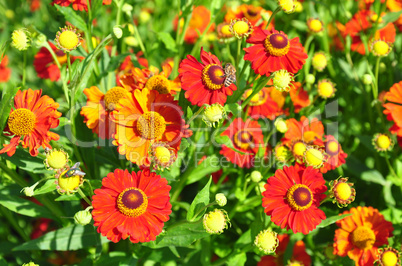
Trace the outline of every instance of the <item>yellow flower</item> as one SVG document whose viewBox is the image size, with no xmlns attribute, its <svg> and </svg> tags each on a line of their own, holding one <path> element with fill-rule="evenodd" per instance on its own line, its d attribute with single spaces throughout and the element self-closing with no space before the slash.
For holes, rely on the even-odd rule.
<svg viewBox="0 0 402 266">
<path fill-rule="evenodd" d="M 261 252 L 262 250 L 265 254 L 274 253 L 279 244 L 279 240 L 276 232 L 272 232 L 269 228 L 265 230 L 261 231 L 260 232 L 255 239 L 254 244 L 258 247 Z"/>
<path fill-rule="evenodd" d="M 327 57 L 326 57 L 325 53 L 321 52 L 316 52 L 318 53 L 315 53 L 312 60 L 312 64 L 314 68 L 315 69 L 320 72 L 324 70 L 327 65 L 328 61 Z"/>
<path fill-rule="evenodd" d="M 229 28 L 230 31 L 236 38 L 240 39 L 244 37 L 246 38 L 251 34 L 253 30 L 253 26 L 251 24 L 246 18 L 241 18 L 243 19 L 236 19 L 231 21 Z"/>
<path fill-rule="evenodd" d="M 323 25 L 322 21 L 318 19 L 313 18 L 309 18 L 311 19 L 308 19 L 307 24 L 308 28 L 311 32 L 316 33 L 323 31 L 324 28 Z"/>
<path fill-rule="evenodd" d="M 391 138 L 386 134 L 383 134 L 379 133 L 375 135 L 374 136 L 372 142 L 372 143 L 376 150 L 381 152 L 384 151 L 390 151 L 393 147 L 394 144 Z"/>
<path fill-rule="evenodd" d="M 381 40 L 374 40 L 376 41 L 372 41 L 370 46 L 372 51 L 375 56 L 381 56 L 379 57 L 387 56 L 391 51 L 392 50 L 391 43 Z"/>
<path fill-rule="evenodd" d="M 12 36 L 12 41 L 11 45 L 15 47 L 17 49 L 21 51 L 23 51 L 27 50 L 28 47 L 30 47 L 30 34 L 28 30 L 24 28 L 21 29 L 13 31 Z"/>
<path fill-rule="evenodd" d="M 203 224 L 204 228 L 208 233 L 213 234 L 220 234 L 224 231 L 223 230 L 228 228 L 228 223 L 230 226 L 230 221 L 229 219 L 226 211 L 221 209 L 215 209 L 214 211 L 208 212 L 210 213 L 204 215 L 203 220 Z"/>
<path fill-rule="evenodd" d="M 78 33 L 76 28 L 71 26 L 65 26 L 64 28 L 60 28 L 60 31 L 57 32 L 55 41 L 57 47 L 65 52 L 69 52 L 75 49 L 81 44 L 81 39 L 82 41 L 81 35 Z"/>
<path fill-rule="evenodd" d="M 294 0 L 278 0 L 278 4 L 285 13 L 291 13 L 295 11 L 295 5 Z"/>
<path fill-rule="evenodd" d="M 318 92 L 319 96 L 325 99 L 326 99 L 330 98 L 334 96 L 336 91 L 335 85 L 330 81 L 326 79 L 325 79 L 318 82 Z"/>
</svg>

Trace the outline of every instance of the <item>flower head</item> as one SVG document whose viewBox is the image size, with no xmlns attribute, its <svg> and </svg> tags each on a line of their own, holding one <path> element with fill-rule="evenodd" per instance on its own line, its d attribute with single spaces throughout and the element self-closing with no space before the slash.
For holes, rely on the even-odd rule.
<svg viewBox="0 0 402 266">
<path fill-rule="evenodd" d="M 370 46 L 371 50 L 375 56 L 386 56 L 391 52 L 392 48 L 392 44 L 388 42 L 381 40 L 375 40 L 371 42 Z"/>
<path fill-rule="evenodd" d="M 323 52 L 316 52 L 313 57 L 312 60 L 312 65 L 314 68 L 315 69 L 320 72 L 324 70 L 327 65 L 328 61 L 326 54 Z"/>
<path fill-rule="evenodd" d="M 71 52 L 71 51 L 76 49 L 81 43 L 82 38 L 81 37 L 80 33 L 78 33 L 76 28 L 71 26 L 65 26 L 64 28 L 60 28 L 60 31 L 57 32 L 55 41 L 56 43 L 57 48 L 62 50 L 65 52 Z"/>
<path fill-rule="evenodd" d="M 203 220 L 203 224 L 204 228 L 208 233 L 213 234 L 221 234 L 225 228 L 226 230 L 230 224 L 230 220 L 228 216 L 226 211 L 222 209 L 216 209 L 204 215 Z"/>
<path fill-rule="evenodd" d="M 402 99 L 402 81 L 398 82 L 400 83 L 395 83 L 385 95 L 385 100 L 389 101 L 382 106 L 386 109 L 382 112 L 387 116 L 388 121 L 393 121 L 394 123 L 390 129 L 389 128 L 390 133 L 395 134 L 399 137 L 401 137 L 402 135 Z"/>
<path fill-rule="evenodd" d="M 272 14 L 272 11 L 263 9 L 261 6 L 242 4 L 235 7 L 231 7 L 226 14 L 224 20 L 229 23 L 233 20 L 237 19 L 241 19 L 245 18 L 250 22 L 253 27 L 257 27 L 266 28 L 267 22 Z M 272 19 L 270 25 L 268 25 L 268 30 L 271 30 L 274 24 L 274 19 Z"/>
<path fill-rule="evenodd" d="M 169 220 L 169 216 L 171 213 L 171 207 L 169 193 L 171 187 L 167 184 L 167 180 L 147 169 L 143 171 L 129 173 L 128 170 L 123 170 L 117 169 L 113 172 L 109 173 L 106 177 L 102 179 L 102 187 L 94 191 L 95 194 L 92 199 L 93 209 L 92 214 L 94 221 L 94 226 L 97 227 L 97 231 L 110 240 L 115 243 L 123 239 L 129 238 L 132 243 L 153 241 L 162 231 L 165 222 Z"/>
<path fill-rule="evenodd" d="M 335 180 L 331 181 L 329 185 L 330 189 L 329 194 L 330 194 L 330 198 L 333 198 L 333 203 L 337 203 L 338 207 L 343 208 L 341 207 L 345 207 L 349 204 L 354 201 L 356 195 L 356 191 L 353 187 L 353 183 L 347 183 L 348 179 L 349 178 L 342 178 L 340 177 Z"/>
<path fill-rule="evenodd" d="M 321 173 L 312 167 L 302 168 L 296 165 L 277 170 L 274 176 L 269 178 L 265 186 L 266 191 L 262 193 L 263 196 L 262 205 L 266 214 L 271 216 L 271 221 L 282 228 L 290 229 L 295 233 L 302 232 L 300 233 L 307 234 L 311 231 L 326 218 L 324 212 L 318 208 L 321 202 L 325 197 L 325 192 L 327 188 Z"/>
<path fill-rule="evenodd" d="M 21 51 L 27 50 L 28 47 L 30 47 L 30 42 L 31 40 L 29 31 L 25 28 L 21 28 L 23 29 L 15 30 L 13 31 L 12 36 L 12 41 L 11 45 L 15 47 L 17 49 Z"/>
<path fill-rule="evenodd" d="M 237 88 L 235 84 L 232 83 L 228 86 L 225 85 L 226 73 L 220 62 L 216 56 L 206 52 L 201 47 L 201 62 L 197 61 L 193 56 L 189 55 L 180 63 L 179 72 L 179 76 L 183 90 L 185 90 L 185 96 L 192 104 L 200 106 L 207 104 L 211 105 L 217 103 L 224 105 L 228 96 L 232 95 Z"/>
<path fill-rule="evenodd" d="M 38 148 L 41 146 L 51 148 L 49 141 L 59 139 L 59 135 L 49 131 L 52 128 L 56 128 L 59 124 L 59 118 L 62 114 L 56 110 L 59 106 L 59 104 L 54 102 L 54 100 L 47 96 L 42 96 L 42 90 L 38 90 L 34 91 L 29 89 L 25 91 L 18 91 L 14 99 L 14 105 L 10 112 L 7 124 L 4 131 L 7 136 L 13 136 L 9 144 L 4 144 L 4 148 L 0 150 L 0 154 L 7 152 L 7 156 L 12 156 L 20 142 L 24 148 L 29 147 L 29 151 L 32 156 L 38 156 Z"/>
<path fill-rule="evenodd" d="M 318 90 L 318 94 L 323 98 L 326 99 L 330 98 L 334 96 L 336 91 L 335 84 L 334 84 L 329 80 L 325 79 L 319 81 L 317 86 Z"/>
<path fill-rule="evenodd" d="M 80 187 L 82 186 L 84 179 L 85 173 L 81 171 L 79 167 L 80 163 L 79 162 L 75 164 L 74 165 L 74 166 L 70 168 L 67 164 L 65 168 L 63 168 L 58 170 L 55 176 L 56 179 L 55 182 L 57 190 L 60 194 L 71 194 L 77 192 Z"/>
<path fill-rule="evenodd" d="M 226 196 L 222 193 L 217 193 L 215 196 L 215 200 L 219 206 L 223 207 L 224 206 L 227 204 L 227 200 Z"/>
<path fill-rule="evenodd" d="M 250 61 L 252 69 L 254 70 L 256 74 L 269 76 L 273 72 L 283 69 L 296 74 L 303 66 L 308 56 L 307 55 L 303 47 L 300 43 L 298 37 L 290 39 L 288 37 L 284 32 L 275 30 L 270 31 L 261 29 L 256 27 L 250 37 L 247 39 L 247 43 L 253 44 L 252 46 L 244 49 L 246 53 L 243 59 Z"/>
<path fill-rule="evenodd" d="M 356 208 L 352 208 L 348 211 L 343 212 L 342 214 L 353 214 L 336 222 L 339 229 L 335 230 L 334 245 L 334 254 L 344 257 L 346 256 L 355 261 L 356 265 L 372 265 L 378 254 L 378 249 L 379 247 L 388 243 L 388 238 L 392 236 L 393 228 L 392 223 L 385 220 L 383 215 L 378 210 L 371 207 L 363 207 L 359 206 Z"/>
<path fill-rule="evenodd" d="M 229 29 L 232 35 L 239 39 L 246 38 L 252 33 L 253 29 L 253 27 L 246 17 L 241 19 L 236 19 L 231 21 Z"/>
<path fill-rule="evenodd" d="M 291 13 L 295 11 L 295 7 L 294 0 L 278 0 L 278 4 L 285 13 Z"/>
<path fill-rule="evenodd" d="M 57 4 L 57 5 L 66 6 L 70 6 L 72 3 L 72 8 L 75 10 L 82 11 L 84 10 L 88 12 L 87 0 L 53 0 L 52 5 Z M 112 0 L 104 0 L 102 1 L 103 5 L 110 5 L 112 2 Z"/>
<path fill-rule="evenodd" d="M 275 120 L 274 124 L 276 128 L 276 130 L 282 133 L 286 133 L 288 129 L 287 124 L 286 126 L 286 122 L 283 118 L 279 118 Z"/>
<path fill-rule="evenodd" d="M 290 151 L 285 145 L 281 144 L 277 144 L 275 147 L 274 153 L 275 157 L 276 160 L 282 163 L 284 163 L 288 162 L 291 158 L 292 155 Z"/>
<path fill-rule="evenodd" d="M 327 156 L 326 158 L 326 162 L 324 162 L 324 166 L 320 168 L 321 173 L 325 173 L 328 171 L 333 170 L 346 162 L 345 159 L 346 159 L 348 155 L 343 151 L 341 146 L 334 136 L 330 135 L 326 135 L 325 138 L 324 144 L 325 148 L 325 152 Z"/>
<path fill-rule="evenodd" d="M 261 117 L 267 118 L 273 120 L 278 116 L 287 112 L 281 108 L 284 106 L 284 93 L 277 90 L 271 87 L 265 87 L 256 94 L 249 100 L 248 107 L 248 115 L 253 118 L 257 119 Z M 244 92 L 242 99 L 245 100 L 253 93 L 253 89 L 249 89 Z M 272 82 L 272 80 L 269 81 Z"/>
<path fill-rule="evenodd" d="M 373 138 L 372 143 L 376 150 L 380 152 L 392 150 L 394 143 L 390 137 L 386 134 L 376 133 Z"/>
<path fill-rule="evenodd" d="M 280 91 L 289 91 L 292 85 L 292 83 L 290 82 L 294 81 L 294 78 L 292 74 L 287 71 L 283 69 L 282 69 L 273 73 L 273 84 L 276 89 Z"/>
<path fill-rule="evenodd" d="M 162 142 L 156 142 L 152 144 L 150 148 L 151 162 L 153 162 L 156 169 L 160 169 L 163 170 L 164 168 L 168 168 L 176 161 L 177 157 L 177 150 L 171 147 L 166 143 Z"/>
<path fill-rule="evenodd" d="M 267 230 L 260 231 L 258 235 L 256 237 L 254 241 L 254 245 L 256 245 L 261 252 L 262 250 L 264 254 L 274 253 L 279 244 L 279 240 L 277 236 L 278 234 L 275 232 L 273 232 L 269 229 L 265 229 Z"/>
<path fill-rule="evenodd" d="M 324 28 L 323 24 L 321 20 L 317 18 L 311 18 L 307 20 L 307 24 L 308 28 L 311 32 L 316 33 L 320 32 L 324 30 Z"/>
<path fill-rule="evenodd" d="M 326 155 L 322 148 L 320 147 L 308 146 L 304 152 L 303 154 L 304 158 L 304 161 L 307 166 L 311 166 L 314 168 L 321 168 L 326 160 Z"/>
<path fill-rule="evenodd" d="M 57 170 L 63 168 L 67 164 L 68 164 L 69 159 L 69 155 L 62 149 L 52 149 L 46 151 L 46 158 L 44 162 L 45 166 L 50 170 Z"/>
<path fill-rule="evenodd" d="M 225 42 L 229 42 L 235 38 L 232 37 L 234 37 L 230 29 L 230 27 L 231 23 L 227 22 L 223 22 L 223 23 L 218 24 L 216 31 L 217 31 L 218 39 L 220 41 Z"/>
<path fill-rule="evenodd" d="M 226 112 L 223 106 L 217 103 L 215 104 L 209 105 L 205 107 L 202 118 L 206 125 L 210 127 L 215 127 L 215 125 L 221 123 L 219 122 L 227 117 Z"/>
<path fill-rule="evenodd" d="M 394 248 L 388 246 L 388 247 L 378 249 L 378 253 L 377 260 L 373 263 L 377 263 L 376 262 L 381 266 L 396 266 L 400 265 L 401 261 L 400 256 L 401 258 L 401 251 L 398 250 Z"/>
<path fill-rule="evenodd" d="M 92 215 L 89 211 L 88 208 L 92 208 L 93 207 L 89 207 L 85 210 L 82 210 L 77 212 L 74 216 L 74 222 L 77 224 L 84 226 L 90 223 L 92 219 Z"/>
</svg>

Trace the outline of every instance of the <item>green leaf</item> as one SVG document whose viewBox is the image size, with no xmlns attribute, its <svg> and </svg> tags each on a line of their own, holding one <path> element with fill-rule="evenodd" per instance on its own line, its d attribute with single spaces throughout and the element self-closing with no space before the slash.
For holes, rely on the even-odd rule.
<svg viewBox="0 0 402 266">
<path fill-rule="evenodd" d="M 211 155 L 201 162 L 195 169 L 188 173 L 189 177 L 186 183 L 186 185 L 188 185 L 196 182 L 200 180 L 206 176 L 211 174 L 219 170 L 220 170 L 219 158 L 215 155 Z"/>
<path fill-rule="evenodd" d="M 45 184 L 38 188 L 34 190 L 34 195 L 36 195 L 45 194 L 56 190 L 56 186 L 57 186 L 55 183 L 55 179 L 49 179 L 51 180 L 47 180 Z"/>
<path fill-rule="evenodd" d="M 61 6 L 55 4 L 55 5 L 59 12 L 62 13 L 65 18 L 65 20 L 69 22 L 73 25 L 79 29 L 84 30 L 82 31 L 87 31 L 87 27 L 85 22 L 71 7 L 67 7 Z"/>
<path fill-rule="evenodd" d="M 330 225 L 335 223 L 335 222 L 344 218 L 352 215 L 352 213 L 348 213 L 350 214 L 337 215 L 330 217 L 320 223 L 317 227 L 318 228 L 323 228 Z"/>
<path fill-rule="evenodd" d="M 352 75 L 353 71 L 352 68 L 347 62 L 340 58 L 337 59 L 337 60 L 339 64 L 339 65 L 343 71 L 347 76 L 349 79 L 353 79 L 353 73 Z"/>
<path fill-rule="evenodd" d="M 361 179 L 366 181 L 376 183 L 381 185 L 384 186 L 386 185 L 386 182 L 384 178 L 380 172 L 376 170 L 368 170 L 370 171 L 366 171 L 361 174 Z"/>
<path fill-rule="evenodd" d="M 212 178 L 210 178 L 208 182 L 205 186 L 195 197 L 192 203 L 191 204 L 189 211 L 187 213 L 187 220 L 191 222 L 199 220 L 204 214 L 205 213 L 205 209 L 204 208 L 209 204 L 210 200 L 210 191 L 209 191 Z M 204 209 L 203 211 L 200 210 Z"/>
<path fill-rule="evenodd" d="M 0 132 L 3 132 L 4 129 L 11 109 L 13 105 L 13 100 L 16 94 L 16 92 L 21 88 L 19 87 L 14 87 L 12 83 L 9 83 L 3 90 L 2 97 L 0 103 L 0 115 L 1 113 L 0 120 Z"/>
<path fill-rule="evenodd" d="M 191 119 L 193 116 L 193 112 L 190 106 L 188 106 L 187 109 L 187 114 L 186 115 L 187 119 Z"/>
<path fill-rule="evenodd" d="M 203 227 L 202 223 L 185 223 L 181 224 L 170 226 L 172 227 L 167 228 L 166 233 L 159 235 L 156 240 L 146 243 L 141 244 L 151 248 L 159 248 L 168 246 L 183 247 L 187 247 L 197 240 L 209 236 Z"/>
<path fill-rule="evenodd" d="M 233 256 L 230 256 L 227 262 L 225 263 L 228 265 L 236 265 L 238 266 L 245 265 L 245 263 L 247 260 L 247 258 L 246 253 L 242 252 L 244 253 L 240 253 Z"/>
<path fill-rule="evenodd" d="M 39 238 L 25 243 L 21 245 L 14 248 L 13 251 L 26 250 L 57 250 L 59 251 L 76 250 L 92 246 L 97 246 L 110 241 L 103 237 L 101 239 L 101 243 L 98 242 L 96 238 L 98 234 L 93 226 L 88 226 L 74 225 L 54 231 L 50 232 L 43 236 Z"/>
<path fill-rule="evenodd" d="M 158 32 L 157 35 L 158 39 L 164 43 L 165 47 L 169 50 L 173 52 L 177 52 L 176 42 L 175 41 L 169 33 L 165 32 Z"/>
<path fill-rule="evenodd" d="M 0 158 L 4 158 L 4 159 L 8 160 L 20 168 L 27 171 L 35 173 L 52 173 L 51 171 L 47 170 L 46 170 L 44 165 L 43 160 L 37 157 L 33 157 L 25 150 L 21 149 L 17 149 L 14 155 L 11 157 L 5 154 L 0 154 Z"/>
<path fill-rule="evenodd" d="M 228 147 L 236 152 L 240 153 L 241 154 L 245 154 L 245 153 L 235 148 L 232 141 L 229 137 L 230 136 L 224 135 L 225 136 L 219 135 L 221 136 L 215 136 L 215 138 L 214 138 L 217 144 L 219 144 L 224 145 Z"/>
<path fill-rule="evenodd" d="M 401 14 L 402 16 L 402 9 L 401 11 L 395 12 L 387 12 L 386 15 L 384 15 L 382 19 L 383 19 L 383 24 L 386 25 L 391 22 L 391 23 L 397 20 L 400 16 Z"/>
<path fill-rule="evenodd" d="M 10 210 L 19 214 L 31 217 L 41 217 L 54 219 L 54 217 L 45 207 L 41 206 L 19 196 L 15 195 L 10 195 L 5 191 L 1 191 L 0 194 L 0 204 Z"/>
<path fill-rule="evenodd" d="M 55 201 L 76 201 L 81 199 L 78 195 L 74 194 L 69 194 L 71 195 L 66 194 L 64 195 L 62 195 L 55 199 Z"/>
</svg>

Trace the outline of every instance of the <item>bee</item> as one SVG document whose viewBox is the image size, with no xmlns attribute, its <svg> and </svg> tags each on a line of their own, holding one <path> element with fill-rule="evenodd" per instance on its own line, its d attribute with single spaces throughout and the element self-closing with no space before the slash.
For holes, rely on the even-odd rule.
<svg viewBox="0 0 402 266">
<path fill-rule="evenodd" d="M 70 177 L 74 175 L 84 176 L 87 173 L 81 172 L 79 168 L 80 162 L 78 162 L 74 164 L 73 167 L 70 168 L 64 175 L 64 177 Z"/>
<path fill-rule="evenodd" d="M 231 84 L 236 82 L 236 70 L 234 66 L 232 64 L 228 63 L 227 63 L 224 68 L 224 73 L 225 71 L 224 78 L 225 76 L 224 85 L 227 87 L 231 85 Z"/>
</svg>

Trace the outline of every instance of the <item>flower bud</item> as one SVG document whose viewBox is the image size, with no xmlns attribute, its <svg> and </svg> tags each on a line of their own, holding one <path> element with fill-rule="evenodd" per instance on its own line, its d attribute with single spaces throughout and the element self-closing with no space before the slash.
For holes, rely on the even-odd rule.
<svg viewBox="0 0 402 266">
<path fill-rule="evenodd" d="M 315 76 L 312 74 L 308 74 L 305 79 L 306 83 L 310 84 L 314 84 L 315 82 Z"/>
<path fill-rule="evenodd" d="M 123 36 L 123 31 L 121 27 L 122 26 L 117 25 L 113 27 L 113 33 L 116 38 L 119 39 Z"/>
<path fill-rule="evenodd" d="M 279 244 L 279 240 L 276 232 L 272 232 L 269 228 L 265 230 L 261 231 L 260 232 L 255 239 L 254 243 L 258 248 L 259 250 L 264 252 L 264 254 L 274 253 Z"/>
<path fill-rule="evenodd" d="M 260 172 L 256 170 L 252 172 L 250 176 L 251 180 L 256 183 L 260 182 L 262 178 L 262 176 Z"/>
<path fill-rule="evenodd" d="M 12 41 L 11 45 L 15 47 L 17 49 L 21 51 L 25 51 L 30 45 L 30 34 L 28 30 L 24 28 L 21 29 L 13 31 L 12 36 Z"/>
<path fill-rule="evenodd" d="M 222 193 L 219 193 L 215 195 L 215 199 L 218 205 L 222 207 L 226 205 L 227 204 L 227 200 L 226 196 Z"/>
<path fill-rule="evenodd" d="M 207 126 L 212 127 L 212 126 L 215 127 L 216 123 L 220 124 L 219 123 L 221 119 L 226 118 L 226 113 L 223 106 L 217 103 L 206 107 L 203 113 L 202 119 L 205 123 Z"/>
<path fill-rule="evenodd" d="M 25 263 L 21 266 L 38 266 L 40 265 L 35 263 L 31 261 L 29 263 Z"/>
<path fill-rule="evenodd" d="M 366 74 L 364 75 L 362 80 L 365 85 L 369 85 L 372 84 L 373 80 L 371 75 L 370 74 Z"/>
<path fill-rule="evenodd" d="M 43 46 L 44 46 L 44 45 L 47 41 L 47 37 L 43 34 L 39 34 L 39 36 L 38 34 L 34 40 L 33 41 L 33 45 L 34 43 L 35 47 L 39 48 Z"/>
<path fill-rule="evenodd" d="M 87 208 L 86 210 L 82 210 L 77 212 L 74 216 L 74 219 L 75 223 L 80 225 L 84 226 L 90 223 L 92 219 L 92 216 L 90 212 L 89 212 Z"/>
<path fill-rule="evenodd" d="M 283 118 L 277 118 L 274 123 L 275 126 L 277 131 L 281 132 L 282 133 L 286 133 L 288 129 L 286 122 Z"/>
<path fill-rule="evenodd" d="M 213 234 L 220 234 L 224 231 L 223 230 L 228 228 L 228 223 L 230 226 L 230 221 L 226 211 L 222 209 L 215 209 L 214 211 L 208 212 L 210 213 L 204 215 L 203 220 L 203 224 L 204 228 L 208 233 Z"/>
</svg>

